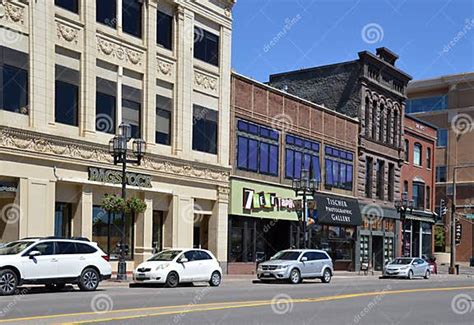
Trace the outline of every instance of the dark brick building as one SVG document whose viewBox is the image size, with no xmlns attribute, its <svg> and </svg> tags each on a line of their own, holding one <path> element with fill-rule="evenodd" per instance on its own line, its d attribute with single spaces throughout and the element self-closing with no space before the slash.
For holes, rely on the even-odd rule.
<svg viewBox="0 0 474 325">
<path fill-rule="evenodd" d="M 399 56 L 385 48 L 378 48 L 376 54 L 365 51 L 358 53 L 359 58 L 353 61 L 271 75 L 269 85 L 352 117 L 358 118 L 360 122 L 357 193 L 365 218 L 363 226 L 359 228 L 360 250 L 359 260 L 372 263 L 376 269 L 381 269 L 385 260 L 395 256 L 401 242 L 399 234 L 399 215 L 394 207 L 394 200 L 400 198 L 400 177 L 403 160 L 402 132 L 407 83 L 412 78 L 394 65 Z"/>
</svg>

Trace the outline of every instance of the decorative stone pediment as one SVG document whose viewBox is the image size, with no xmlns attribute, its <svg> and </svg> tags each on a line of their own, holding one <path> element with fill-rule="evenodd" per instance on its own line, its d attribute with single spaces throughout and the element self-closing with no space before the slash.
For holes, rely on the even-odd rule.
<svg viewBox="0 0 474 325">
<path fill-rule="evenodd" d="M 0 19 L 20 24 L 20 25 L 24 25 L 25 23 L 25 7 L 21 5 L 11 2 L 2 2 L 4 3 L 0 3 Z"/>
<path fill-rule="evenodd" d="M 172 61 L 164 59 L 160 57 L 157 57 L 157 70 L 158 74 L 162 79 L 172 83 L 174 83 L 175 73 L 175 65 Z"/>
<path fill-rule="evenodd" d="M 218 91 L 218 78 L 195 70 L 194 75 L 194 86 L 196 89 L 213 95 L 217 95 Z"/>
<path fill-rule="evenodd" d="M 104 60 L 113 61 L 118 64 L 125 65 L 133 69 L 139 68 L 141 69 L 143 65 L 143 61 L 144 53 L 142 50 L 132 48 L 114 41 L 98 35 L 97 38 L 97 47 L 98 53 Z"/>
<path fill-rule="evenodd" d="M 66 23 L 60 21 L 56 21 L 56 28 L 57 40 L 60 42 L 64 42 L 65 44 L 72 45 L 70 44 L 76 45 L 78 44 L 80 36 L 80 32 L 81 32 L 79 28 Z"/>
</svg>

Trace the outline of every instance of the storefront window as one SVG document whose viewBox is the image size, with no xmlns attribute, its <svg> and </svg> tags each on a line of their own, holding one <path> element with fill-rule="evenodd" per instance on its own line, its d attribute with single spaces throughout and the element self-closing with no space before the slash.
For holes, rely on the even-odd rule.
<svg viewBox="0 0 474 325">
<path fill-rule="evenodd" d="M 162 237 L 163 217 L 163 211 L 153 211 L 153 225 L 152 244 L 154 249 L 158 251 L 162 251 Z"/>
<path fill-rule="evenodd" d="M 64 203 L 56 202 L 55 209 L 55 231 L 54 233 L 56 237 L 62 237 L 67 238 L 71 237 L 71 231 L 72 209 L 72 204 L 68 203 Z"/>
<path fill-rule="evenodd" d="M 433 252 L 432 243 L 432 224 L 428 223 L 421 222 L 422 238 L 422 255 L 431 256 Z"/>
<path fill-rule="evenodd" d="M 99 206 L 93 206 L 93 222 L 92 241 L 97 243 L 102 250 L 109 255 L 111 260 L 115 260 L 118 259 L 117 248 L 117 244 L 119 244 L 122 238 L 123 232 L 122 216 L 118 213 L 108 213 Z M 129 248 L 129 253 L 126 259 L 133 259 L 133 224 L 131 215 L 127 215 L 125 219 L 125 235 L 124 237 L 125 243 Z"/>
<path fill-rule="evenodd" d="M 354 254 L 354 241 L 355 227 L 332 226 L 322 225 L 316 225 L 310 229 L 311 244 L 311 248 L 321 249 L 326 251 L 334 261 L 343 261 L 352 262 Z"/>
</svg>

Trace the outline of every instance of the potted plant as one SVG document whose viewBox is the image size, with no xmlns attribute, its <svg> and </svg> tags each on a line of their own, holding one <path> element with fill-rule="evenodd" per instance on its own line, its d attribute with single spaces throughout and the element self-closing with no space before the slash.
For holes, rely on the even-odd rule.
<svg viewBox="0 0 474 325">
<path fill-rule="evenodd" d="M 145 212 L 145 211 L 147 207 L 146 203 L 142 199 L 135 197 L 130 197 L 125 203 L 125 212 L 134 214 L 134 215 Z"/>
</svg>

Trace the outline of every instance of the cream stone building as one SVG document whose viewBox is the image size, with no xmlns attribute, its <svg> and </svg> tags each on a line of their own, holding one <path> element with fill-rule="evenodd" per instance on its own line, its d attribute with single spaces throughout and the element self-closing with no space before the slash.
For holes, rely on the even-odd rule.
<svg viewBox="0 0 474 325">
<path fill-rule="evenodd" d="M 146 156 L 140 166 L 129 166 L 128 196 L 141 197 L 147 204 L 146 212 L 126 221 L 127 241 L 132 247 L 129 268 L 151 255 L 153 248 L 182 247 L 201 247 L 210 249 L 225 266 L 227 259 L 227 219 L 229 184 L 229 154 L 231 11 L 235 0 L 96 0 L 66 0 L 46 1 L 9 0 L 0 2 L 0 164 L 0 242 L 35 236 L 83 236 L 95 241 L 115 259 L 115 245 L 120 239 L 121 219 L 102 210 L 100 206 L 104 194 L 121 193 L 115 177 L 121 166 L 115 166 L 107 145 L 122 121 L 131 124 L 133 136 L 143 138 L 147 143 Z"/>
</svg>

